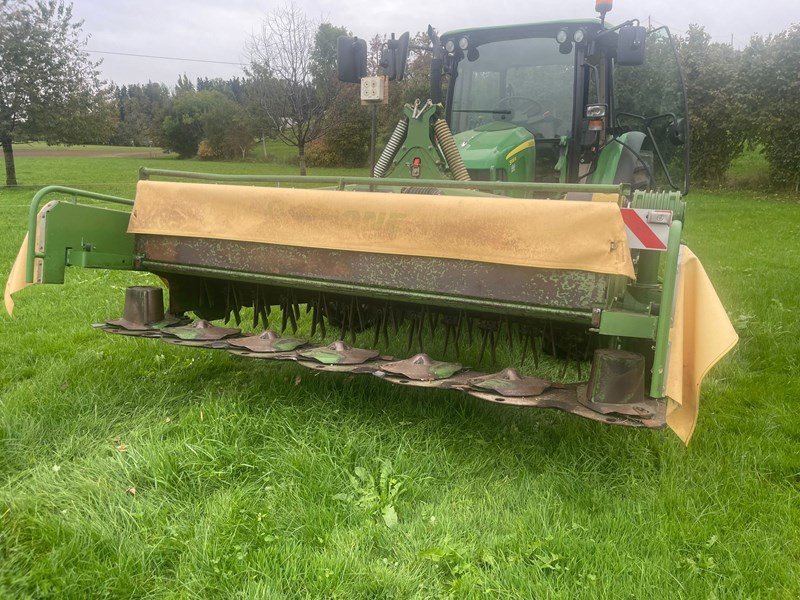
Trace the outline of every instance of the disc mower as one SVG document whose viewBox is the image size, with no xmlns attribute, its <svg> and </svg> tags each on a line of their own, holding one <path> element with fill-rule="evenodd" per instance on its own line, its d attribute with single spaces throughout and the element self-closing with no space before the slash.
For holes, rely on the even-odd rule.
<svg viewBox="0 0 800 600">
<path fill-rule="evenodd" d="M 459 391 L 486 401 L 517 407 L 551 407 L 609 424 L 653 428 L 669 426 L 687 443 L 695 427 L 701 378 L 736 342 L 736 335 L 699 261 L 681 242 L 688 185 L 688 122 L 684 88 L 673 44 L 666 27 L 649 31 L 633 20 L 614 27 L 604 21 L 612 2 L 597 0 L 600 18 L 452 31 L 439 36 L 430 28 L 430 97 L 407 105 L 368 177 L 237 176 L 141 169 L 134 200 L 55 186 L 42 189 L 33 197 L 26 236 L 6 288 L 6 307 L 12 309 L 11 294 L 32 283 L 63 284 L 67 267 L 144 271 L 158 275 L 164 286 L 131 286 L 126 292 L 121 316 L 96 325 L 103 332 L 225 351 L 243 359 L 289 361 L 314 370 L 372 375 L 394 384 Z M 339 79 L 362 84 L 362 95 L 379 94 L 367 74 L 365 42 L 342 37 L 338 42 Z M 382 63 L 390 78 L 401 79 L 408 53 L 408 35 L 389 41 Z"/>
</svg>

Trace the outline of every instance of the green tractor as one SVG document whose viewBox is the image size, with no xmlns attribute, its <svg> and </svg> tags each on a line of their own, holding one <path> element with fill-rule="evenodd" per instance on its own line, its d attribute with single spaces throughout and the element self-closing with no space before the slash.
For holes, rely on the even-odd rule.
<svg viewBox="0 0 800 600">
<path fill-rule="evenodd" d="M 432 45 L 430 102 L 409 107 L 373 170 L 377 177 L 448 177 L 481 181 L 629 184 L 633 190 L 659 190 L 671 192 L 669 209 L 680 207 L 679 197 L 688 193 L 688 125 L 685 92 L 676 53 L 667 27 L 647 31 L 634 20 L 609 28 L 601 18 L 458 30 L 445 33 L 440 38 L 429 28 Z M 360 69 L 358 41 L 340 45 L 340 73 L 344 81 L 354 81 Z M 405 60 L 408 48 L 391 39 L 384 64 Z M 434 131 L 440 117 L 447 122 L 460 157 L 454 154 L 445 133 Z M 432 131 L 437 144 L 431 144 Z"/>
<path fill-rule="evenodd" d="M 109 334 L 150 338 L 177 345 L 216 349 L 242 358 L 290 362 L 315 370 L 371 375 L 394 384 L 456 391 L 506 406 L 554 408 L 609 424 L 651 428 L 669 426 L 687 443 L 695 427 L 700 384 L 707 371 L 735 345 L 737 337 L 699 261 L 681 242 L 688 179 L 686 95 L 668 30 L 647 31 L 634 20 L 612 28 L 604 22 L 610 1 L 597 0 L 601 18 L 453 31 L 437 37 L 431 29 L 431 97 L 408 105 L 368 177 L 239 176 L 142 169 L 134 200 L 54 186 L 38 191 L 31 204 L 27 233 L 6 288 L 6 306 L 13 309 L 12 294 L 32 283 L 64 283 L 66 267 L 136 270 L 156 274 L 165 285 L 128 287 L 121 317 L 95 325 Z M 361 84 L 362 100 L 376 109 L 386 91 L 384 77 L 366 77 L 366 43 L 345 36 L 338 41 L 339 79 Z M 388 42 L 383 61 L 388 78 L 402 79 L 409 47 L 407 34 Z"/>
</svg>

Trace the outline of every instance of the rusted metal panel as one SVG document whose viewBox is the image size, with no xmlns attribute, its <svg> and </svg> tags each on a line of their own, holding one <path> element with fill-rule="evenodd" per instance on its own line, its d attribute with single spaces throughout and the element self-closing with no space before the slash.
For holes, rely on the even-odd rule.
<svg viewBox="0 0 800 600">
<path fill-rule="evenodd" d="M 262 244 L 248 242 L 165 236 L 137 235 L 135 252 L 146 261 L 204 267 L 257 274 L 277 275 L 418 292 L 432 292 L 443 295 L 522 303 L 541 306 L 587 310 L 606 305 L 610 276 L 583 271 L 543 269 L 445 259 L 388 255 Z"/>
</svg>

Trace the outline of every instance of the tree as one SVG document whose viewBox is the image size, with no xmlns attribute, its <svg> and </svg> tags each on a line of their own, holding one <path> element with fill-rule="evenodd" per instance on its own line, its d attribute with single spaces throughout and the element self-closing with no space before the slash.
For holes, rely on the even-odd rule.
<svg viewBox="0 0 800 600">
<path fill-rule="evenodd" d="M 216 90 L 225 94 L 240 104 L 244 104 L 246 100 L 245 93 L 245 84 L 244 80 L 238 77 L 233 77 L 227 80 L 220 78 L 211 78 L 203 77 L 196 80 L 196 90 L 201 91 Z"/>
<path fill-rule="evenodd" d="M 310 59 L 310 68 L 313 84 L 318 88 L 323 88 L 339 83 L 337 79 L 337 41 L 340 36 L 349 36 L 350 32 L 346 28 L 333 25 L 327 21 L 319 24 L 314 35 L 314 41 Z"/>
<path fill-rule="evenodd" d="M 711 42 L 711 38 L 700 25 L 690 25 L 685 37 L 678 39 L 678 50 L 685 82 L 690 120 L 691 141 L 690 152 L 692 176 L 700 181 L 718 182 L 723 178 L 731 163 L 743 151 L 746 134 L 746 125 L 740 117 L 742 113 L 742 91 L 737 81 L 741 55 L 729 45 Z"/>
<path fill-rule="evenodd" d="M 367 161 L 369 144 L 370 126 L 370 118 L 367 107 L 361 106 L 358 86 L 348 86 L 340 91 L 335 102 L 328 112 L 325 134 L 310 144 L 307 155 L 309 163 L 313 166 L 336 167 L 363 167 Z"/>
<path fill-rule="evenodd" d="M 230 159 L 239 158 L 244 159 L 254 143 L 254 135 L 253 124 L 248 114 L 244 108 L 228 96 L 223 95 L 216 99 L 215 103 L 203 116 L 203 122 L 205 137 L 204 141 L 208 144 L 210 158 Z"/>
<path fill-rule="evenodd" d="M 226 94 L 215 90 L 197 92 L 184 90 L 172 100 L 162 124 L 163 141 L 166 148 L 178 153 L 180 158 L 190 158 L 196 156 L 201 143 L 205 141 L 203 158 L 229 158 L 244 157 L 253 144 L 252 125 L 245 110 Z"/>
<path fill-rule="evenodd" d="M 44 141 L 50 144 L 106 144 L 112 136 L 118 121 L 115 103 L 109 90 L 103 89 L 95 92 L 83 89 L 75 91 L 67 101 L 60 105 L 44 104 L 31 107 L 28 116 L 28 121 L 18 129 L 26 139 Z"/>
<path fill-rule="evenodd" d="M 271 130 L 284 142 L 297 148 L 301 176 L 306 174 L 305 146 L 324 135 L 327 111 L 335 100 L 338 88 L 315 78 L 315 69 L 320 65 L 314 61 L 315 40 L 318 27 L 299 7 L 290 3 L 271 11 L 262 21 L 260 31 L 252 35 L 246 47 L 250 63 L 246 71 L 251 80 L 249 91 Z"/>
<path fill-rule="evenodd" d="M 96 137 L 98 130 L 108 126 L 110 116 L 107 91 L 103 89 L 98 77 L 98 63 L 90 61 L 84 49 L 86 41 L 82 33 L 82 21 L 73 20 L 72 5 L 61 0 L 0 0 L 0 139 L 4 155 L 7 185 L 17 185 L 13 148 L 14 139 L 23 131 L 44 139 L 50 143 L 84 141 L 86 137 Z"/>
<path fill-rule="evenodd" d="M 358 167 L 363 166 L 367 159 L 370 128 L 370 119 L 368 110 L 360 102 L 360 94 L 357 85 L 345 84 L 338 82 L 336 68 L 337 40 L 339 36 L 349 36 L 348 30 L 328 23 L 321 23 L 317 30 L 311 59 L 312 79 L 316 89 L 336 89 L 332 101 L 326 112 L 325 119 L 323 124 L 324 134 L 310 145 L 309 161 L 316 166 L 337 166 Z"/>
<path fill-rule="evenodd" d="M 382 56 L 382 51 L 387 40 L 387 36 L 384 34 L 377 34 L 368 41 L 368 57 L 367 62 L 369 75 L 374 76 L 380 75 L 382 74 L 380 65 Z"/>
<path fill-rule="evenodd" d="M 184 93 L 191 93 L 196 91 L 194 86 L 185 73 L 178 77 L 175 90 L 175 95 L 178 96 Z"/>
<path fill-rule="evenodd" d="M 170 103 L 169 91 L 164 84 L 149 82 L 145 85 L 133 84 L 114 89 L 118 122 L 115 130 L 110 139 L 111 143 L 119 145 L 147 146 L 159 142 L 161 138 L 161 123 Z"/>
<path fill-rule="evenodd" d="M 796 24 L 785 31 L 767 38 L 755 37 L 744 51 L 743 63 L 740 72 L 740 84 L 746 95 L 746 110 L 744 114 L 748 124 L 748 141 L 761 147 L 770 166 L 770 178 L 775 184 L 792 186 L 796 192 L 800 189 L 800 76 L 797 71 L 800 60 L 800 24 Z"/>
<path fill-rule="evenodd" d="M 213 110 L 216 104 L 224 100 L 224 95 L 215 91 L 207 91 L 199 92 L 183 90 L 174 97 L 162 123 L 162 132 L 165 148 L 171 151 L 177 152 L 180 158 L 191 158 L 196 155 L 201 141 L 205 138 L 205 120 L 206 114 Z"/>
</svg>

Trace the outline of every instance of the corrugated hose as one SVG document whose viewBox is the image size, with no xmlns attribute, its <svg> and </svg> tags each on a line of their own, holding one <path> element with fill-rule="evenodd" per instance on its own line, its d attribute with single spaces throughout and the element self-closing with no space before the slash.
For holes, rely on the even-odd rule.
<svg viewBox="0 0 800 600">
<path fill-rule="evenodd" d="M 452 174 L 455 179 L 461 181 L 470 181 L 471 179 L 460 154 L 457 147 L 451 131 L 445 119 L 439 117 L 434 124 L 434 132 L 436 140 L 442 151 Z"/>
<path fill-rule="evenodd" d="M 386 176 L 397 153 L 406 138 L 408 127 L 408 120 L 404 118 L 399 121 L 375 165 L 372 172 L 373 177 L 382 178 Z"/>
</svg>

